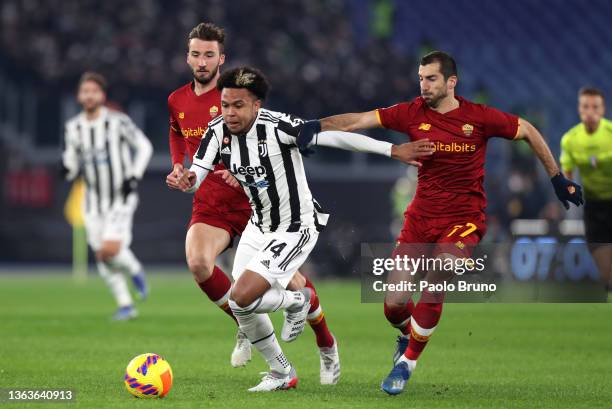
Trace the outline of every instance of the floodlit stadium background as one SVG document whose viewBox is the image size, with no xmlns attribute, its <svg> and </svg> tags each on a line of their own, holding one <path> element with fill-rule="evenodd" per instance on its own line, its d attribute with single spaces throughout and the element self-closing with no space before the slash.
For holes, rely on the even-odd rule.
<svg viewBox="0 0 612 409">
<path fill-rule="evenodd" d="M 259 67 L 270 77 L 273 90 L 266 107 L 310 118 L 386 106 L 418 96 L 417 69 L 419 56 L 435 48 L 451 53 L 459 64 L 459 95 L 526 117 L 542 131 L 558 158 L 560 135 L 578 121 L 575 94 L 582 85 L 600 86 L 607 94 L 612 90 L 612 54 L 606 51 L 612 41 L 609 25 L 612 4 L 604 0 L 485 1 L 479 0 L 394 1 L 390 0 L 277 1 L 273 5 L 256 1 L 134 1 L 127 6 L 114 1 L 27 1 L 5 0 L 0 5 L 0 157 L 1 198 L 0 203 L 0 262 L 9 272 L 21 267 L 68 268 L 72 257 L 72 233 L 63 211 L 70 186 L 56 176 L 64 120 L 78 111 L 74 98 L 76 80 L 84 70 L 99 70 L 110 82 L 109 102 L 127 112 L 153 142 L 156 153 L 140 186 L 141 199 L 134 223 L 134 251 L 148 268 L 171 265 L 187 274 L 184 262 L 184 237 L 190 211 L 190 197 L 167 189 L 163 179 L 169 171 L 167 94 L 191 79 L 185 61 L 186 35 L 199 21 L 213 21 L 227 30 L 226 68 L 246 63 Z M 311 275 L 348 277 L 356 275 L 360 242 L 391 242 L 398 231 L 402 213 L 414 187 L 414 170 L 380 157 L 321 149 L 307 164 L 313 193 L 333 217 L 312 258 Z M 581 210 L 563 211 L 540 164 L 525 144 L 494 140 L 489 145 L 486 179 L 489 225 L 486 241 L 503 242 L 523 234 L 579 237 L 582 233 Z M 382 130 L 369 135 L 402 142 L 403 136 Z M 523 219 L 539 219 L 538 223 L 524 223 Z"/>
</svg>

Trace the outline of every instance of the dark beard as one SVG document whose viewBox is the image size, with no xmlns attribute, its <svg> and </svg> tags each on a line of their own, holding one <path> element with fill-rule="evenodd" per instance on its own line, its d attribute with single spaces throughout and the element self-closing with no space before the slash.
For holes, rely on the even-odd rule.
<svg viewBox="0 0 612 409">
<path fill-rule="evenodd" d="M 195 75 L 193 76 L 195 81 L 196 81 L 202 85 L 208 85 L 213 79 L 217 75 L 219 68 L 219 66 L 218 65 L 215 69 L 215 70 L 210 72 L 210 76 L 208 78 L 202 79 L 199 78 Z"/>
<path fill-rule="evenodd" d="M 426 98 L 425 101 L 426 103 L 429 107 L 434 109 L 438 107 L 442 99 L 443 99 L 449 94 L 445 93 L 440 95 L 435 98 L 430 99 L 428 102 Z"/>
</svg>

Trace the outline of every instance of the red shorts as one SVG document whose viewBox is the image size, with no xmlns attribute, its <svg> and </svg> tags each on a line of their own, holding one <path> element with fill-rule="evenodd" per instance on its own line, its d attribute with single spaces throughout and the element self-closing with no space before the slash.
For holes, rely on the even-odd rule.
<svg viewBox="0 0 612 409">
<path fill-rule="evenodd" d="M 192 210 L 192 216 L 188 228 L 197 223 L 202 223 L 226 230 L 230 236 L 231 242 L 237 236 L 241 235 L 245 228 L 250 218 L 252 210 L 248 209 L 231 210 L 226 207 L 217 207 L 213 206 L 209 203 L 194 200 Z"/>
<path fill-rule="evenodd" d="M 474 248 L 480 241 L 486 232 L 485 214 L 477 214 L 470 217 L 460 218 L 456 217 L 448 218 L 435 218 L 420 216 L 407 210 L 404 225 L 397 240 L 397 245 L 406 244 L 422 244 L 423 250 L 421 254 L 428 257 L 443 253 L 448 253 L 460 257 L 470 257 Z"/>
</svg>

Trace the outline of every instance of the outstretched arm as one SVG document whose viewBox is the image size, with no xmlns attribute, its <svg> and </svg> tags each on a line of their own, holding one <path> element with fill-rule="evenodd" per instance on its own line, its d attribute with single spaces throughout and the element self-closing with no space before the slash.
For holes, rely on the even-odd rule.
<svg viewBox="0 0 612 409">
<path fill-rule="evenodd" d="M 323 131 L 339 131 L 350 132 L 362 129 L 367 129 L 381 127 L 381 123 L 379 119 L 377 110 L 359 113 L 349 113 L 332 116 L 321 119 L 311 120 L 304 122 L 301 126 L 297 140 L 297 144 L 301 152 L 304 156 L 308 156 L 315 151 L 308 148 L 316 134 Z"/>
<path fill-rule="evenodd" d="M 378 117 L 377 110 L 358 113 L 349 113 L 332 116 L 321 119 L 320 122 L 322 131 L 335 130 L 350 132 L 366 129 L 378 128 L 382 127 Z"/>
<path fill-rule="evenodd" d="M 549 176 L 554 187 L 556 195 L 566 208 L 569 209 L 569 202 L 573 203 L 577 206 L 583 204 L 582 191 L 581 186 L 570 180 L 566 179 L 564 175 L 560 171 L 558 166 L 549 148 L 540 132 L 530 123 L 520 117 L 519 122 L 519 130 L 516 139 L 525 139 L 529 145 L 545 168 Z"/>
<path fill-rule="evenodd" d="M 420 166 L 416 159 L 433 154 L 435 149 L 432 143 L 427 139 L 420 140 L 416 142 L 407 143 L 400 145 L 394 145 L 388 142 L 380 141 L 360 134 L 337 131 L 325 131 L 316 134 L 313 145 L 332 147 L 347 150 L 384 155 L 411 165 Z"/>
</svg>

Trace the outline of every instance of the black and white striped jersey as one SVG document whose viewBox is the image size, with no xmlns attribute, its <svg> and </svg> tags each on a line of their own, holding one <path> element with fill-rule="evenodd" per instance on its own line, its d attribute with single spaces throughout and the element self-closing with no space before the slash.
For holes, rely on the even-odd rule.
<svg viewBox="0 0 612 409">
<path fill-rule="evenodd" d="M 99 214 L 104 213 L 120 200 L 124 200 L 121 191 L 123 182 L 132 177 L 141 179 L 153 152 L 152 145 L 143 133 L 132 121 L 127 115 L 104 107 L 98 118 L 90 121 L 81 113 L 68 120 L 65 125 L 64 148 L 62 156 L 63 164 L 68 170 L 67 179 L 71 180 L 81 175 L 86 183 L 86 199 L 85 208 L 86 214 Z"/>
<path fill-rule="evenodd" d="M 193 159 L 192 170 L 198 174 L 197 187 L 220 160 L 241 184 L 250 201 L 253 210 L 251 221 L 264 232 L 297 232 L 303 227 L 315 227 L 320 230 L 327 222 L 328 215 L 321 212 L 320 207 L 313 198 L 307 182 L 302 157 L 296 145 L 296 137 L 303 120 L 290 115 L 260 108 L 256 119 L 250 130 L 244 135 L 232 135 L 220 116 L 211 122 Z"/>
</svg>

